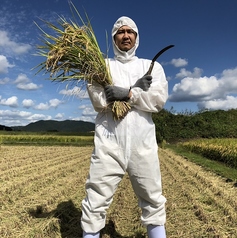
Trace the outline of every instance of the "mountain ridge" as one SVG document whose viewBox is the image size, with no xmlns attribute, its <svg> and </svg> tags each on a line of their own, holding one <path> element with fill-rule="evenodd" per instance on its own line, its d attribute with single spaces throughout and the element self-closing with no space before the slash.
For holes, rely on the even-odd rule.
<svg viewBox="0 0 237 238">
<path fill-rule="evenodd" d="M 94 131 L 95 125 L 94 123 L 90 122 L 71 120 L 58 121 L 54 120 L 38 120 L 40 121 L 32 122 L 25 126 L 14 126 L 10 128 L 15 131 L 37 132 L 74 132 L 72 133 L 81 132 L 87 132 Z"/>
</svg>

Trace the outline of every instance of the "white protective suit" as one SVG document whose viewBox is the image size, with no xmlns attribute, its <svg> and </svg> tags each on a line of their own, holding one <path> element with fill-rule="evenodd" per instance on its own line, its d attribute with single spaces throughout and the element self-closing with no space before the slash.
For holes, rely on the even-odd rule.
<svg viewBox="0 0 237 238">
<path fill-rule="evenodd" d="M 89 174 L 86 184 L 87 197 L 82 201 L 82 214 L 81 225 L 83 230 L 87 232 L 97 232 L 105 226 L 106 212 L 113 199 L 113 196 L 124 174 L 128 172 L 134 191 L 138 197 L 139 205 L 142 210 L 141 222 L 146 226 L 150 224 L 157 225 L 164 225 L 166 219 L 165 206 L 166 199 L 162 194 L 161 179 L 158 155 L 158 148 L 156 138 L 155 126 L 152 120 L 152 112 L 158 112 L 163 108 L 168 96 L 168 86 L 163 69 L 160 64 L 156 62 L 152 72 L 152 83 L 148 91 L 144 91 L 137 87 L 131 89 L 133 95 L 129 101 L 132 108 L 125 117 L 125 118 L 119 121 L 115 121 L 111 111 L 106 108 L 107 104 L 105 94 L 102 87 L 94 85 L 88 85 L 88 92 L 95 110 L 98 112 L 95 123 L 95 135 L 94 139 L 95 147 L 91 157 L 91 162 Z M 121 17 L 115 22 L 112 32 L 113 47 L 115 55 L 114 59 L 108 59 L 110 69 L 114 85 L 129 89 L 140 78 L 146 73 L 152 60 L 140 59 L 134 55 L 139 43 L 139 36 L 136 24 L 129 17 Z M 131 27 L 137 34 L 135 46 L 127 52 L 123 52 L 119 50 L 114 41 L 114 36 L 119 28 L 124 25 Z"/>
</svg>

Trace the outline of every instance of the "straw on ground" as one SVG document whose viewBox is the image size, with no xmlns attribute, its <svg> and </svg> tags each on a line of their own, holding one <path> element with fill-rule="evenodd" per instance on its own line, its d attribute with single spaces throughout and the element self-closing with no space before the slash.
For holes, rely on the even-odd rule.
<svg viewBox="0 0 237 238">
<path fill-rule="evenodd" d="M 85 183 L 89 169 L 92 147 L 54 146 L 10 146 L 2 145 L 0 153 L 0 208 L 1 212 L 0 225 L 0 237 L 22 237 L 53 238 L 66 237 L 71 238 L 81 237 L 82 232 L 80 227 L 81 209 L 81 202 L 85 195 Z M 237 205 L 236 199 L 237 195 L 237 190 L 232 183 L 226 183 L 224 179 L 213 174 L 179 156 L 166 149 L 159 149 L 164 194 L 167 199 L 167 225 L 167 236 L 171 238 L 188 237 L 192 238 L 196 237 L 234 237 L 237 233 L 237 217 L 236 213 Z M 102 238 L 146 238 L 146 229 L 140 225 L 140 211 L 137 205 L 137 199 L 133 192 L 128 176 L 126 174 L 116 193 L 112 205 L 108 211 L 106 226 L 102 233 Z"/>
</svg>

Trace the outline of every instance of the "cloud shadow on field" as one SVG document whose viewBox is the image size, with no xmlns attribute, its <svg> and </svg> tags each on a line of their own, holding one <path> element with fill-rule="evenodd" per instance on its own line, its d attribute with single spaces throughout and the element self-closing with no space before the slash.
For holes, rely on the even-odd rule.
<svg viewBox="0 0 237 238">
<path fill-rule="evenodd" d="M 62 202 L 58 205 L 56 209 L 51 211 L 47 212 L 47 209 L 43 206 L 38 206 L 34 209 L 30 209 L 28 214 L 34 218 L 54 218 L 52 217 L 59 219 L 59 223 L 61 236 L 63 238 L 81 238 L 82 236 L 82 230 L 80 225 L 81 217 L 82 213 L 80 209 L 76 208 L 72 200 Z M 109 220 L 105 226 L 101 231 L 101 236 L 99 237 L 105 237 L 103 236 L 114 238 L 145 238 L 145 236 L 141 233 L 137 233 L 132 236 L 123 236 L 119 234 L 116 230 L 114 221 L 110 220 Z"/>
</svg>

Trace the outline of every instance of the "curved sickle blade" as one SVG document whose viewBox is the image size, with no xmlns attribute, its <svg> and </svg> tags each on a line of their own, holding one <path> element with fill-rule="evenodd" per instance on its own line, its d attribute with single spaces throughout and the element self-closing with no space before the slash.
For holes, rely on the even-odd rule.
<svg viewBox="0 0 237 238">
<path fill-rule="evenodd" d="M 170 45 L 168 46 L 167 46 L 161 50 L 156 54 L 152 60 L 151 64 L 149 68 L 149 69 L 145 75 L 150 75 L 152 71 L 154 64 L 154 63 L 158 58 L 159 56 L 169 49 L 173 47 L 174 47 L 174 45 Z"/>
</svg>

